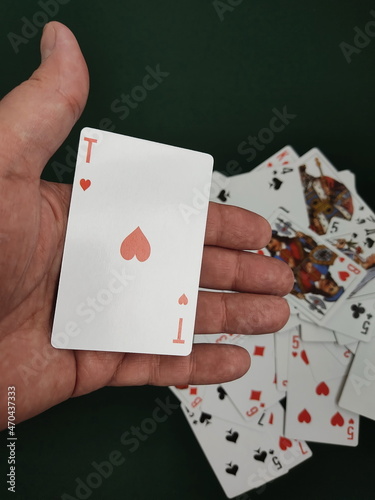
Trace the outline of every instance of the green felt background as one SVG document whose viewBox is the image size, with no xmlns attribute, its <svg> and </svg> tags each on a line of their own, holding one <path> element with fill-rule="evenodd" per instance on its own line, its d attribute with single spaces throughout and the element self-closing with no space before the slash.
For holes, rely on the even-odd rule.
<svg viewBox="0 0 375 500">
<path fill-rule="evenodd" d="M 341 41 L 353 44 L 355 26 L 363 28 L 372 17 L 373 1 L 323 0 L 312 2 L 264 0 L 224 1 L 237 5 L 224 13 L 221 21 L 212 0 L 80 0 L 65 1 L 54 18 L 67 24 L 77 36 L 89 66 L 91 77 L 91 92 L 85 112 L 65 143 L 47 166 L 44 175 L 45 179 L 72 182 L 73 170 L 69 152 L 76 150 L 79 132 L 83 126 L 99 127 L 109 120 L 115 132 L 207 152 L 214 156 L 216 169 L 224 171 L 229 161 L 236 160 L 244 171 L 249 170 L 286 144 L 292 144 L 300 155 L 313 146 L 319 146 L 339 169 L 350 169 L 357 174 L 357 190 L 373 208 L 374 174 L 375 42 L 373 38 L 347 62 L 340 48 Z M 133 453 L 119 440 L 122 434 L 152 416 L 157 397 L 164 401 L 169 395 L 168 388 L 106 388 L 88 396 L 66 402 L 35 418 L 18 426 L 17 467 L 17 493 L 9 498 L 26 499 L 60 499 L 64 492 L 75 497 L 76 477 L 84 479 L 94 470 L 91 462 L 107 460 L 110 453 L 117 449 L 126 460 L 90 495 L 91 499 L 220 499 L 225 497 L 181 414 L 176 409 Z M 314 457 L 287 475 L 242 498 L 266 500 L 276 498 L 361 500 L 374 498 L 375 423 L 362 418 L 359 448 L 312 444 Z M 29 76 L 39 61 L 38 47 L 41 30 L 15 53 L 7 36 L 10 32 L 21 34 L 24 16 L 30 20 L 41 8 L 37 1 L 2 0 L 0 21 L 2 74 L 0 89 L 1 96 Z M 270 122 L 274 107 L 281 110 L 284 106 L 297 117 L 248 163 L 237 147 L 249 135 L 255 135 Z M 113 102 L 140 84 L 148 66 L 158 66 L 170 75 L 125 117 L 113 110 Z M 0 498 L 5 498 L 5 442 L 1 439 Z"/>
</svg>

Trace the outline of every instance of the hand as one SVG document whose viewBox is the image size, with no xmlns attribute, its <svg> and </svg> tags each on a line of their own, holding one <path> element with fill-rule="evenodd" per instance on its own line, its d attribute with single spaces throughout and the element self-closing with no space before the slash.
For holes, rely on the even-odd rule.
<svg viewBox="0 0 375 500">
<path fill-rule="evenodd" d="M 68 398 L 88 393 L 104 386 L 152 384 L 159 385 L 213 383 L 233 379 L 245 373 L 249 366 L 248 352 L 237 346 L 211 345 L 196 345 L 189 357 L 182 357 L 82 351 L 56 350 L 50 344 L 51 325 L 63 248 L 71 190 L 71 186 L 41 181 L 40 174 L 47 161 L 62 143 L 81 114 L 87 98 L 89 83 L 87 67 L 75 38 L 65 26 L 53 21 L 45 28 L 41 43 L 42 63 L 29 80 L 13 90 L 0 103 L 0 264 L 0 326 L 1 406 L 5 407 L 7 386 L 16 386 L 16 416 L 18 422 L 37 414 Z M 284 325 L 289 315 L 288 304 L 280 297 L 289 291 L 293 281 L 292 274 L 286 265 L 273 259 L 239 250 L 264 247 L 270 237 L 270 227 L 264 219 L 245 210 L 212 204 L 209 211 L 200 285 L 207 288 L 237 290 L 236 294 L 202 292 L 199 296 L 196 325 L 196 333 L 226 332 L 248 334 L 276 331 Z M 5 426 L 5 412 L 1 412 L 0 428 Z"/>
</svg>

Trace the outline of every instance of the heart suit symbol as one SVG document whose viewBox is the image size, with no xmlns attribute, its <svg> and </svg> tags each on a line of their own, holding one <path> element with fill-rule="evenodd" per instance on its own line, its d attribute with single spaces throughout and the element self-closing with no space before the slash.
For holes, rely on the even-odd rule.
<svg viewBox="0 0 375 500">
<path fill-rule="evenodd" d="M 178 300 L 178 303 L 181 305 L 187 305 L 188 303 L 188 299 L 186 295 L 184 293 L 183 296 L 182 294 Z"/>
<path fill-rule="evenodd" d="M 343 281 L 345 282 L 348 277 L 350 277 L 350 274 L 346 271 L 340 271 L 338 274 L 339 278 Z"/>
<path fill-rule="evenodd" d="M 342 416 L 338 411 L 331 419 L 331 425 L 333 426 L 337 426 L 341 427 L 343 426 L 345 422 L 343 417 Z"/>
<path fill-rule="evenodd" d="M 91 181 L 88 179 L 81 179 L 80 181 L 80 185 L 83 190 L 86 191 L 91 185 Z"/>
<path fill-rule="evenodd" d="M 293 446 L 292 441 L 285 437 L 281 436 L 279 440 L 279 445 L 280 449 L 284 451 Z"/>
<path fill-rule="evenodd" d="M 298 421 L 301 423 L 310 423 L 311 421 L 311 416 L 309 412 L 305 409 L 298 415 Z"/>
<path fill-rule="evenodd" d="M 120 248 L 120 253 L 122 257 L 126 260 L 132 260 L 135 256 L 139 262 L 144 262 L 150 257 L 151 249 L 149 242 L 139 227 L 137 227 L 134 231 L 127 236 L 123 241 Z"/>
<path fill-rule="evenodd" d="M 318 395 L 322 395 L 326 396 L 330 393 L 329 388 L 325 382 L 321 382 L 316 388 L 316 394 Z"/>
</svg>

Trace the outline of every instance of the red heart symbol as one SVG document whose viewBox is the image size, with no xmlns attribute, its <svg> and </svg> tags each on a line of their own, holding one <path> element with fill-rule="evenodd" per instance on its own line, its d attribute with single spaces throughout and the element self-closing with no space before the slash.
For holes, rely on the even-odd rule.
<svg viewBox="0 0 375 500">
<path fill-rule="evenodd" d="M 268 167 L 272 167 L 273 166 L 272 162 L 269 162 L 267 166 Z"/>
<path fill-rule="evenodd" d="M 311 421 L 311 416 L 309 412 L 305 409 L 298 415 L 298 421 L 301 423 L 310 423 Z"/>
<path fill-rule="evenodd" d="M 292 356 L 295 357 L 296 357 L 298 353 L 296 352 L 292 352 Z"/>
<path fill-rule="evenodd" d="M 326 396 L 330 393 L 329 388 L 325 382 L 321 382 L 316 388 L 316 394 L 318 395 L 322 395 Z"/>
<path fill-rule="evenodd" d="M 91 181 L 88 179 L 81 179 L 80 181 L 80 185 L 83 190 L 86 191 L 91 185 Z"/>
<path fill-rule="evenodd" d="M 178 300 L 178 303 L 181 305 L 187 305 L 188 303 L 188 299 L 186 295 L 184 293 L 183 296 L 182 294 Z"/>
<path fill-rule="evenodd" d="M 339 260 L 340 262 L 344 262 L 345 260 L 345 258 L 344 257 L 340 257 Z"/>
<path fill-rule="evenodd" d="M 301 357 L 303 361 L 304 361 L 306 365 L 309 365 L 309 360 L 308 358 L 305 350 L 304 349 L 301 353 Z"/>
<path fill-rule="evenodd" d="M 345 422 L 343 417 L 342 416 L 338 411 L 331 419 L 331 425 L 333 426 L 337 426 L 341 427 L 343 426 Z"/>
<path fill-rule="evenodd" d="M 264 251 L 262 250 L 258 250 L 257 253 L 261 255 L 264 255 Z"/>
<path fill-rule="evenodd" d="M 348 272 L 344 271 L 340 271 L 338 274 L 339 278 L 343 281 L 345 282 L 346 280 L 350 275 Z"/>
<path fill-rule="evenodd" d="M 281 436 L 279 440 L 279 447 L 284 451 L 288 448 L 292 447 L 293 444 L 292 443 L 288 438 L 284 437 Z"/>
<path fill-rule="evenodd" d="M 122 257 L 126 260 L 130 260 L 134 257 L 136 257 L 138 261 L 142 262 L 146 261 L 149 257 L 151 252 L 151 248 L 149 243 L 139 226 L 134 231 L 127 236 L 123 241 L 120 248 L 120 253 Z"/>
<path fill-rule="evenodd" d="M 349 422 L 349 424 L 354 424 L 355 423 L 353 419 L 350 419 Z"/>
</svg>

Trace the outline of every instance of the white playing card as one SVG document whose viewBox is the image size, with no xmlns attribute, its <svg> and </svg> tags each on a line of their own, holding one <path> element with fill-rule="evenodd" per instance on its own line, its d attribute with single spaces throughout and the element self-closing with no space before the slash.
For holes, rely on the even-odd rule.
<svg viewBox="0 0 375 500">
<path fill-rule="evenodd" d="M 274 169 L 278 167 L 288 167 L 294 164 L 298 160 L 299 156 L 294 149 L 290 146 L 286 146 L 273 155 L 255 168 L 251 170 L 251 174 L 252 173 L 262 170 L 267 170 Z"/>
<path fill-rule="evenodd" d="M 322 379 L 318 383 L 314 378 L 309 365 L 309 360 L 305 346 L 297 334 L 291 338 L 288 366 L 288 392 L 285 427 L 285 436 L 289 438 L 350 446 L 356 446 L 358 442 L 358 435 L 359 419 L 358 415 L 338 407 L 337 401 L 343 382 L 343 377 L 326 380 Z"/>
<path fill-rule="evenodd" d="M 318 343 L 314 342 L 312 343 L 304 342 L 304 347 L 306 351 L 311 371 L 316 382 L 319 382 L 323 380 L 328 380 L 335 378 L 343 377 L 347 375 L 349 368 L 349 364 L 343 365 L 345 364 L 339 362 L 326 348 L 324 343 Z M 340 346 L 335 345 L 336 348 L 346 351 L 346 349 Z M 349 357 L 352 358 L 351 352 Z"/>
<path fill-rule="evenodd" d="M 375 420 L 375 338 L 373 338 L 369 344 L 359 343 L 359 345 L 341 396 L 339 403 L 341 407 L 367 417 L 371 419 Z"/>
<path fill-rule="evenodd" d="M 305 203 L 300 181 L 299 172 L 292 166 L 286 166 L 268 170 L 262 169 L 254 173 L 250 172 L 229 178 L 230 182 L 225 189 L 225 196 L 220 192 L 219 196 L 211 197 L 211 201 L 215 201 L 222 204 L 228 204 L 240 207 L 258 213 L 267 219 L 278 207 L 282 207 L 290 213 L 302 225 L 307 225 L 308 221 L 306 210 L 304 209 Z"/>
<path fill-rule="evenodd" d="M 209 155 L 93 129 L 85 128 L 81 135 L 59 289 L 52 335 L 52 345 L 58 348 L 184 355 L 190 354 L 192 344 L 198 288 L 213 160 Z"/>
<path fill-rule="evenodd" d="M 302 340 L 308 342 L 321 342 L 332 343 L 336 342 L 335 334 L 333 331 L 318 325 L 307 319 L 303 319 L 301 322 L 301 327 L 300 329 Z"/>
<path fill-rule="evenodd" d="M 277 451 L 272 446 L 272 441 L 267 432 L 258 432 L 247 427 L 243 427 L 207 414 L 202 414 L 199 410 L 191 411 L 182 405 L 182 411 L 227 496 L 231 498 L 258 487 L 282 475 L 287 473 L 288 469 L 280 462 Z"/>
<path fill-rule="evenodd" d="M 246 336 L 242 341 L 240 345 L 248 350 L 251 357 L 251 366 L 247 373 L 242 377 L 236 380 L 222 384 L 223 387 L 243 417 L 247 420 L 252 418 L 259 412 L 273 405 L 285 396 L 285 392 L 277 390 L 276 383 L 275 361 L 274 346 L 274 336 L 269 334 L 267 335 L 260 335 Z"/>
<path fill-rule="evenodd" d="M 275 335 L 274 342 L 275 340 L 275 355 L 276 373 L 277 387 L 279 391 L 286 391 L 288 382 L 288 363 L 289 341 L 290 336 L 299 332 L 299 327 L 287 331 L 279 332 Z"/>
<path fill-rule="evenodd" d="M 263 412 L 258 421 L 258 427 L 262 428 L 268 431 L 274 444 L 273 447 L 277 450 L 281 463 L 290 470 L 292 468 L 298 465 L 312 456 L 311 450 L 306 442 L 287 438 L 284 435 L 284 427 L 285 411 L 282 404 L 278 403 Z"/>
</svg>

